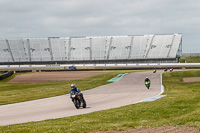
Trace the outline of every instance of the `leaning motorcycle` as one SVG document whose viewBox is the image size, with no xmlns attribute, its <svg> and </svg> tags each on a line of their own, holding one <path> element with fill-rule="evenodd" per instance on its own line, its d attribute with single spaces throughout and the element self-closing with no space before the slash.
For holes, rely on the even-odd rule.
<svg viewBox="0 0 200 133">
<path fill-rule="evenodd" d="M 77 91 L 76 93 L 71 94 L 72 101 L 77 109 L 79 109 L 81 107 L 86 108 L 86 102 L 83 97 L 84 96 L 78 95 Z"/>
<path fill-rule="evenodd" d="M 145 81 L 145 84 L 148 89 L 150 88 L 150 81 Z"/>
</svg>

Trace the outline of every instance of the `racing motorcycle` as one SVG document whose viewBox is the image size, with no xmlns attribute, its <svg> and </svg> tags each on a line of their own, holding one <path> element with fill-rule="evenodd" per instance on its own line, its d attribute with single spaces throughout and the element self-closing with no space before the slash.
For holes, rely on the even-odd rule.
<svg viewBox="0 0 200 133">
<path fill-rule="evenodd" d="M 150 81 L 146 81 L 145 84 L 148 89 L 150 88 Z"/>
<path fill-rule="evenodd" d="M 153 73 L 156 73 L 156 70 L 154 70 Z"/>
<path fill-rule="evenodd" d="M 79 109 L 81 107 L 86 108 L 86 102 L 83 97 L 84 96 L 80 95 L 76 92 L 71 92 L 74 94 L 71 94 L 72 101 L 77 109 Z"/>
</svg>

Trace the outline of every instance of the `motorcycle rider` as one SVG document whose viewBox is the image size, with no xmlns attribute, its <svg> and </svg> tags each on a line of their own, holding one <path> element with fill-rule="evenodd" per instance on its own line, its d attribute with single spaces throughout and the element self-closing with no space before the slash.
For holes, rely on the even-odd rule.
<svg viewBox="0 0 200 133">
<path fill-rule="evenodd" d="M 150 87 L 150 79 L 147 77 L 146 77 L 144 82 L 145 82 L 146 87 L 149 89 Z"/>
<path fill-rule="evenodd" d="M 146 76 L 144 83 L 145 81 L 145 83 L 149 81 L 150 83 L 150 79 L 147 77 Z"/>
<path fill-rule="evenodd" d="M 156 69 L 154 69 L 153 73 L 156 73 Z"/>
<path fill-rule="evenodd" d="M 71 98 L 72 98 L 72 94 L 75 94 L 77 91 L 77 95 L 81 96 L 83 99 L 84 101 L 83 95 L 79 89 L 74 85 L 76 84 L 71 84 L 70 97 Z"/>
</svg>

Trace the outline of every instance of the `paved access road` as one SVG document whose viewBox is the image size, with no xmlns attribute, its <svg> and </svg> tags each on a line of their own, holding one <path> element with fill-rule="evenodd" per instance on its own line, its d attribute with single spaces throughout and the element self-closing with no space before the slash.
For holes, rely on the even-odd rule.
<svg viewBox="0 0 200 133">
<path fill-rule="evenodd" d="M 83 91 L 84 96 L 87 103 L 87 108 L 83 109 L 76 109 L 73 104 L 70 98 L 69 99 L 69 94 L 48 98 L 37 100 L 30 101 L 19 103 L 4 105 L 0 106 L 0 126 L 12 124 L 23 123 L 33 121 L 39 121 L 49 119 L 59 118 L 88 113 L 96 111 L 109 109 L 131 104 L 133 104 L 139 101 L 156 96 L 161 92 L 161 80 L 160 76 L 161 72 L 153 73 L 151 71 L 147 72 L 137 72 L 128 74 L 118 81 L 110 84 L 101 86 L 87 91 Z M 145 77 L 149 77 L 151 81 L 151 88 L 147 89 L 144 84 Z"/>
</svg>

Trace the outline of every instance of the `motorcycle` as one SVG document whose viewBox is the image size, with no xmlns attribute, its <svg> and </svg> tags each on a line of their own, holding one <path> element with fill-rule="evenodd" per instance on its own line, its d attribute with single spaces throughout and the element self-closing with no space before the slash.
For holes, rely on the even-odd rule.
<svg viewBox="0 0 200 133">
<path fill-rule="evenodd" d="M 76 92 L 75 94 L 71 94 L 72 101 L 77 109 L 79 109 L 81 107 L 86 108 L 86 102 L 83 97 L 83 96 L 80 95 Z"/>
<path fill-rule="evenodd" d="M 146 81 L 145 84 L 148 89 L 150 88 L 150 81 Z"/>
<path fill-rule="evenodd" d="M 156 70 L 154 70 L 153 73 L 156 73 Z"/>
</svg>

